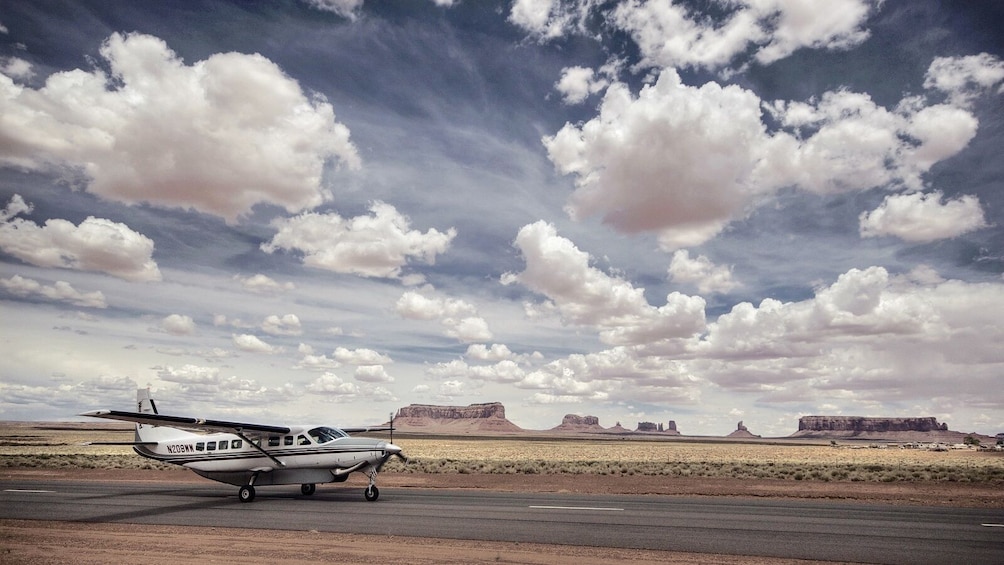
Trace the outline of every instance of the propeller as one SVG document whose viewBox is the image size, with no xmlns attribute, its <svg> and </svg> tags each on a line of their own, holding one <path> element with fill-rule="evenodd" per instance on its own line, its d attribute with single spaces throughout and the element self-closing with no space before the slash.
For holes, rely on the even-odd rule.
<svg viewBox="0 0 1004 565">
<path fill-rule="evenodd" d="M 395 412 L 391 412 L 389 415 L 390 427 L 389 425 L 390 439 L 390 443 L 393 444 L 393 434 L 394 428 Z M 397 456 L 402 462 L 407 463 L 408 459 L 401 451 L 393 452 L 393 455 Z"/>
</svg>

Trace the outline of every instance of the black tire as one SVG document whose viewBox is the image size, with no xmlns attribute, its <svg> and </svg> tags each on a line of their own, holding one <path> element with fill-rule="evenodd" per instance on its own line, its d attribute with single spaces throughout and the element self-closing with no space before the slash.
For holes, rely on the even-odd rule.
<svg viewBox="0 0 1004 565">
<path fill-rule="evenodd" d="M 255 497 L 255 491 L 254 487 L 250 486 L 242 486 L 239 491 L 239 500 L 244 503 L 249 503 L 253 501 Z"/>
<path fill-rule="evenodd" d="M 306 496 L 309 496 L 315 493 L 316 488 L 315 484 L 301 484 L 301 493 Z"/>
<path fill-rule="evenodd" d="M 372 502 L 377 500 L 379 496 L 379 489 L 374 485 L 367 487 L 364 492 L 364 496 L 366 500 Z"/>
</svg>

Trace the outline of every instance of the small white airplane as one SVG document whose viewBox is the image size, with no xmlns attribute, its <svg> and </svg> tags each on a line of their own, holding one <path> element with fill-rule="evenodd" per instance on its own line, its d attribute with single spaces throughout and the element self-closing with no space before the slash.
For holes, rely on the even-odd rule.
<svg viewBox="0 0 1004 565">
<path fill-rule="evenodd" d="M 135 442 L 104 442 L 100 444 L 132 445 L 135 452 L 144 457 L 183 466 L 208 479 L 239 486 L 239 501 L 250 502 L 255 498 L 255 486 L 300 484 L 303 495 L 312 495 L 318 483 L 344 482 L 352 472 L 361 472 L 369 476 L 369 484 L 364 492 L 365 500 L 374 501 L 380 496 L 375 482 L 378 472 L 390 457 L 396 456 L 407 462 L 400 447 L 391 442 L 375 439 L 350 437 L 348 433 L 363 433 L 369 431 L 393 431 L 393 421 L 389 427 L 353 428 L 308 425 L 278 426 L 165 415 L 159 414 L 148 389 L 139 389 L 137 393 L 138 412 L 107 410 L 90 411 L 79 415 L 136 423 Z M 194 433 L 185 430 L 196 430 L 204 433 Z"/>
</svg>

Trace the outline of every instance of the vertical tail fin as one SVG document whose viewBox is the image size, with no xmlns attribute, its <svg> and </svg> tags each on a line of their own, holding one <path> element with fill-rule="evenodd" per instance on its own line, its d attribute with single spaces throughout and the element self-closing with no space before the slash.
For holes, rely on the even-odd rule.
<svg viewBox="0 0 1004 565">
<path fill-rule="evenodd" d="M 183 435 L 187 433 L 173 428 L 136 423 L 135 441 L 140 442 L 156 442 L 177 437 L 180 433 Z M 138 412 L 148 414 L 158 414 L 155 401 L 153 399 L 149 388 L 141 388 L 137 390 L 137 408 Z"/>
<path fill-rule="evenodd" d="M 137 411 L 141 413 L 146 413 L 159 414 L 155 403 L 151 396 L 149 387 L 147 388 L 141 388 L 137 390 Z"/>
</svg>

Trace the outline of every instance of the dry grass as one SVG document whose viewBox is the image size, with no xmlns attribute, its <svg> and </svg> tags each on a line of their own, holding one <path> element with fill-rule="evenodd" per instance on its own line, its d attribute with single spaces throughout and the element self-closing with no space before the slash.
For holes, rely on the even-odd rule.
<svg viewBox="0 0 1004 565">
<path fill-rule="evenodd" d="M 773 479 L 805 481 L 862 481 L 893 482 L 944 481 L 1004 484 L 1004 455 L 966 450 L 939 452 L 911 449 L 866 449 L 799 444 L 774 444 L 763 442 L 636 441 L 616 439 L 549 440 L 544 439 L 399 437 L 394 439 L 411 459 L 407 465 L 393 459 L 384 470 L 405 473 L 651 475 L 677 477 Z M 170 466 L 136 456 L 129 446 L 80 445 L 84 441 L 132 441 L 131 429 L 121 426 L 68 426 L 57 428 L 34 424 L 1 423 L 0 428 L 0 467 L 166 469 Z"/>
<path fill-rule="evenodd" d="M 387 469 L 400 472 L 456 473 L 648 475 L 691 477 L 842 481 L 943 481 L 1004 483 L 1004 455 L 966 450 L 939 452 L 911 449 L 858 449 L 817 445 L 783 445 L 754 442 L 733 443 L 707 442 L 595 440 L 573 441 L 530 441 L 511 439 L 402 439 L 397 441 L 412 460 L 405 466 L 393 461 Z"/>
</svg>

